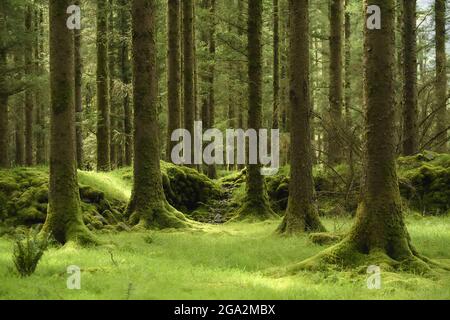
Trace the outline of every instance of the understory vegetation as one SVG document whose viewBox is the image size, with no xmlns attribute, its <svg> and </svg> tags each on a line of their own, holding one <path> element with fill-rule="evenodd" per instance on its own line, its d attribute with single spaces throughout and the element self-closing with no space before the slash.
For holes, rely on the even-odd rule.
<svg viewBox="0 0 450 320">
<path fill-rule="evenodd" d="M 19 278 L 13 267 L 11 256 L 13 242 L 9 236 L 0 237 L 0 299 L 201 299 L 450 299 L 450 276 L 447 272 L 431 277 L 426 277 L 409 273 L 381 272 L 382 285 L 381 290 L 367 290 L 366 280 L 368 276 L 365 272 L 328 270 L 324 272 L 301 272 L 295 275 L 286 275 L 283 269 L 321 251 L 324 247 L 312 243 L 306 234 L 298 237 L 280 237 L 273 233 L 280 221 L 272 220 L 253 224 L 243 222 L 218 225 L 204 225 L 201 229 L 188 231 L 165 231 L 138 233 L 103 234 L 98 236 L 109 244 L 101 247 L 89 248 L 51 246 L 45 253 L 35 273 L 30 278 Z M 448 247 L 450 239 L 450 217 L 423 217 L 414 215 L 407 218 L 408 226 L 414 242 L 420 251 L 437 261 L 450 262 Z M 66 272 L 69 265 L 78 265 L 81 269 L 81 290 L 67 290 L 66 281 L 69 276 Z M 323 219 L 328 230 L 339 232 L 347 230 L 351 224 L 351 219 L 343 217 Z"/>
</svg>

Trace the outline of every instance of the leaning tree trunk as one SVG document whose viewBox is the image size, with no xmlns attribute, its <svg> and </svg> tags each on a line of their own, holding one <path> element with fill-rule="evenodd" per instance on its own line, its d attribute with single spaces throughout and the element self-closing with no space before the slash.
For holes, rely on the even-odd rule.
<svg viewBox="0 0 450 320">
<path fill-rule="evenodd" d="M 160 167 L 160 138 L 158 115 L 158 107 L 156 51 L 156 0 L 132 0 L 132 36 L 133 40 L 132 49 L 133 54 L 134 120 L 134 183 L 132 195 L 128 209 L 130 216 L 130 222 L 145 228 L 160 228 L 185 227 L 188 223 L 184 215 L 177 211 L 168 204 L 163 189 Z"/>
<path fill-rule="evenodd" d="M 342 159 L 342 151 L 343 147 L 340 134 L 342 126 L 343 92 L 344 79 L 343 76 L 343 60 L 344 44 L 343 37 L 344 15 L 344 0 L 331 0 L 330 13 L 330 63 L 329 67 L 330 77 L 330 83 L 329 96 L 330 108 L 329 119 L 330 125 L 328 129 L 328 162 L 332 165 L 338 164 Z"/>
<path fill-rule="evenodd" d="M 66 11 L 71 2 L 70 0 L 49 0 L 50 31 L 50 85 L 51 101 L 50 124 L 51 128 L 50 137 L 50 166 L 49 201 L 47 217 L 41 233 L 47 235 L 52 235 L 58 242 L 63 243 L 73 241 L 83 244 L 91 244 L 97 242 L 83 223 L 77 177 L 75 146 L 74 70 L 74 47 L 72 35 L 66 25 Z"/>
<path fill-rule="evenodd" d="M 98 111 L 97 118 L 97 171 L 108 171 L 111 169 L 110 156 L 110 111 L 109 96 L 108 65 L 108 7 L 107 0 L 97 0 L 97 107 Z"/>
<path fill-rule="evenodd" d="M 33 130 L 34 116 L 33 118 L 34 108 L 33 93 L 31 88 L 27 88 L 25 91 L 25 164 L 28 166 L 32 166 L 34 162 L 33 149 L 33 143 L 34 139 L 33 134 Z M 31 5 L 28 5 L 26 10 L 25 19 L 25 27 L 27 38 L 25 41 L 25 73 L 28 78 L 33 74 L 33 48 L 32 41 L 33 37 L 32 20 L 32 10 Z"/>
<path fill-rule="evenodd" d="M 403 0 L 404 16 L 404 31 L 403 35 L 404 39 L 404 88 L 403 92 L 404 96 L 403 127 L 403 155 L 414 155 L 418 150 L 418 109 L 417 74 L 417 49 L 416 36 L 417 32 L 416 19 L 416 0 Z"/>
<path fill-rule="evenodd" d="M 171 157 L 171 153 L 177 142 L 171 141 L 171 136 L 174 131 L 180 128 L 181 124 L 181 115 L 180 76 L 181 64 L 180 55 L 180 11 L 181 3 L 177 0 L 168 0 L 168 70 L 167 68 L 168 75 L 168 127 L 166 149 L 166 159 L 170 161 Z"/>
<path fill-rule="evenodd" d="M 184 65 L 183 72 L 184 77 L 183 86 L 184 86 L 183 93 L 184 97 L 183 101 L 184 115 L 184 128 L 193 136 L 194 132 L 195 110 L 195 101 L 194 66 L 194 37 L 193 33 L 194 31 L 193 20 L 194 4 L 193 0 L 183 0 L 183 61 Z M 193 147 L 190 155 L 187 155 L 187 159 L 191 159 L 191 165 L 189 166 L 195 167 L 193 164 Z"/>
<path fill-rule="evenodd" d="M 447 112 L 447 71 L 446 64 L 447 66 L 446 49 L 446 0 L 436 0 L 435 3 L 436 39 L 436 120 L 436 129 L 435 136 L 437 137 L 436 150 L 443 153 L 447 151 L 447 133 L 448 129 Z"/>
<path fill-rule="evenodd" d="M 364 74 L 365 107 L 366 117 L 365 177 L 362 197 L 357 213 L 356 223 L 346 238 L 338 244 L 301 263 L 295 268 L 320 269 L 330 263 L 338 266 L 351 267 L 374 264 L 387 268 L 396 268 L 426 272 L 429 268 L 428 259 L 420 257 L 412 245 L 403 217 L 396 166 L 395 93 L 394 77 L 395 73 L 394 24 L 395 18 L 394 0 L 365 0 L 366 5 L 377 5 L 381 8 L 382 25 L 381 30 L 365 29 L 364 60 L 365 69 Z"/>
<path fill-rule="evenodd" d="M 289 234 L 307 231 L 325 231 L 319 219 L 317 208 L 315 204 L 314 185 L 312 171 L 311 119 L 312 113 L 310 94 L 310 75 L 309 26 L 309 0 L 290 0 L 290 58 L 290 112 L 292 124 L 290 128 L 291 142 L 291 168 L 288 204 L 285 217 L 279 229 L 280 232 Z"/>
<path fill-rule="evenodd" d="M 75 29 L 74 32 L 74 52 L 75 80 L 75 101 L 76 123 L 76 151 L 77 167 L 82 170 L 84 161 L 83 156 L 83 130 L 82 126 L 83 118 L 82 93 L 82 68 L 81 45 L 81 30 Z M 79 1 L 76 1 L 75 4 L 79 6 Z"/>
<path fill-rule="evenodd" d="M 262 126 L 262 21 L 263 5 L 262 0 L 248 0 L 248 75 L 249 79 L 248 114 L 248 128 L 258 131 Z M 267 192 L 265 185 L 264 177 L 261 173 L 261 165 L 258 163 L 254 164 L 248 164 L 247 168 L 246 191 L 246 198 L 237 213 L 237 219 L 256 219 L 260 220 L 269 218 L 275 216 L 275 214 L 270 207 Z M 259 151 L 259 140 L 257 147 Z"/>
</svg>

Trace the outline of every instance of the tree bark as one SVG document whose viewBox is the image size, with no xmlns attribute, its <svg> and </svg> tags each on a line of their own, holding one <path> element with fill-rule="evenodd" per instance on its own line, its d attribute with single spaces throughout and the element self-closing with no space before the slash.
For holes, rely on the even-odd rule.
<svg viewBox="0 0 450 320">
<path fill-rule="evenodd" d="M 291 141 L 291 168 L 288 204 L 285 217 L 279 229 L 280 232 L 288 234 L 309 231 L 321 231 L 325 230 L 319 219 L 315 198 L 314 185 L 312 171 L 311 119 L 312 113 L 310 93 L 310 71 L 309 24 L 309 0 L 289 0 L 291 17 L 290 30 L 290 110 L 292 124 L 290 129 Z"/>
<path fill-rule="evenodd" d="M 151 227 L 156 228 L 185 227 L 187 223 L 186 218 L 167 203 L 163 189 L 160 167 L 160 151 L 158 109 L 156 50 L 156 0 L 132 0 L 132 37 L 133 41 L 132 50 L 133 54 L 134 120 L 134 183 L 132 195 L 128 210 L 130 217 L 130 222 L 145 228 Z"/>
<path fill-rule="evenodd" d="M 421 257 L 413 247 L 403 217 L 396 166 L 395 94 L 395 51 L 394 46 L 395 2 L 391 0 L 365 0 L 366 10 L 368 5 L 376 5 L 380 8 L 383 21 L 381 30 L 365 29 L 364 53 L 364 88 L 366 132 L 365 134 L 366 144 L 364 160 L 365 176 L 363 191 L 355 225 L 345 239 L 338 244 L 301 263 L 298 267 L 302 269 L 321 269 L 327 264 L 338 265 L 342 267 L 355 267 L 370 264 L 378 265 L 382 264 L 384 269 L 395 268 L 420 272 L 425 272 L 429 270 L 428 259 Z"/>
<path fill-rule="evenodd" d="M 25 90 L 25 164 L 28 166 L 32 166 L 34 163 L 33 147 L 34 143 L 33 128 L 34 119 L 33 114 L 34 110 L 33 91 L 30 87 Z M 32 16 L 32 10 L 31 5 L 28 5 L 26 9 L 25 18 L 25 31 L 27 37 L 25 41 L 25 74 L 29 79 L 33 74 L 33 39 Z"/>
<path fill-rule="evenodd" d="M 403 155 L 414 155 L 418 150 L 418 108 L 417 75 L 417 49 L 416 4 L 416 0 L 403 0 L 404 10 L 404 31 L 403 35 L 404 39 L 404 90 L 403 133 Z"/>
<path fill-rule="evenodd" d="M 97 113 L 97 171 L 108 171 L 111 169 L 110 154 L 110 114 L 109 91 L 109 83 L 108 76 L 109 72 L 108 63 L 108 5 L 107 0 L 97 0 Z"/>
<path fill-rule="evenodd" d="M 115 53 L 116 45 L 115 47 L 114 28 L 114 4 L 113 0 L 109 0 L 108 21 L 108 59 L 109 91 L 108 96 L 110 107 L 110 159 L 111 169 L 117 168 L 118 164 L 118 152 L 119 148 L 115 138 L 115 134 L 118 130 L 118 110 L 117 105 L 114 94 L 114 81 L 115 75 L 116 57 Z"/>
<path fill-rule="evenodd" d="M 83 130 L 82 126 L 83 122 L 83 116 L 82 93 L 82 72 L 83 64 L 82 66 L 81 47 L 81 30 L 75 29 L 74 32 L 74 55 L 75 77 L 75 101 L 76 123 L 76 153 L 77 165 L 78 169 L 82 169 L 84 165 L 83 148 Z M 76 1 L 75 4 L 79 6 L 79 1 Z"/>
<path fill-rule="evenodd" d="M 248 75 L 249 79 L 248 114 L 248 128 L 258 131 L 262 126 L 262 43 L 262 23 L 263 5 L 262 0 L 248 0 L 248 30 L 247 34 L 248 42 Z M 258 162 L 257 164 L 248 164 L 247 168 L 246 185 L 246 198 L 237 213 L 238 219 L 256 219 L 261 220 L 273 217 L 275 214 L 270 207 L 266 188 L 264 178 L 261 174 L 261 166 Z"/>
<path fill-rule="evenodd" d="M 194 132 L 195 110 L 195 101 L 194 94 L 195 90 L 194 79 L 194 43 L 193 34 L 194 30 L 193 21 L 194 4 L 193 0 L 183 0 L 183 60 L 184 66 L 183 71 L 184 79 L 183 84 L 184 88 L 183 93 L 184 97 L 183 101 L 184 123 L 184 128 L 193 136 Z M 191 167 L 195 167 L 193 164 L 193 148 L 191 148 L 191 154 L 187 156 L 191 158 Z"/>
<path fill-rule="evenodd" d="M 6 90 L 6 86 L 5 79 L 2 77 L 0 80 L 0 168 L 8 168 L 10 164 L 8 154 L 9 143 L 8 142 L 8 136 L 9 132 L 8 125 L 8 96 L 5 92 Z M 3 43 L 0 43 L 0 70 L 6 70 L 7 65 L 7 61 L 6 50 Z M 4 21 L 2 16 L 2 22 Z"/>
<path fill-rule="evenodd" d="M 50 140 L 50 166 L 49 201 L 47 217 L 42 230 L 42 234 L 51 235 L 59 242 L 64 243 L 74 241 L 83 244 L 92 244 L 97 242 L 94 237 L 83 223 L 77 177 L 75 141 L 74 70 L 74 45 L 71 32 L 66 26 L 67 15 L 66 11 L 71 2 L 70 0 L 49 0 L 50 29 L 50 74 L 51 108 L 50 123 L 51 127 Z"/>
<path fill-rule="evenodd" d="M 39 165 L 43 165 L 47 163 L 46 140 L 46 120 L 47 109 L 39 92 L 35 95 L 36 109 L 36 163 Z M 42 76 L 45 74 L 45 69 L 42 62 L 44 55 L 45 36 L 44 31 L 44 16 L 43 9 L 36 10 L 36 19 L 35 26 L 36 34 L 35 57 L 35 66 L 37 75 Z"/>
<path fill-rule="evenodd" d="M 168 0 L 168 70 L 167 68 L 168 75 L 168 127 L 166 148 L 166 157 L 169 162 L 171 159 L 171 153 L 176 143 L 170 140 L 173 132 L 181 127 L 181 105 L 180 84 L 181 80 L 180 39 L 180 10 L 181 4 L 179 0 Z"/>
<path fill-rule="evenodd" d="M 279 29 L 279 0 L 273 0 L 273 102 L 272 129 L 279 129 L 279 111 L 280 101 L 279 97 L 280 85 L 280 52 Z"/>
<path fill-rule="evenodd" d="M 437 113 L 435 134 L 438 138 L 436 143 L 437 147 L 436 150 L 443 153 L 447 152 L 447 144 L 448 137 L 446 128 L 448 127 L 447 114 L 447 68 L 446 45 L 446 0 L 435 0 L 435 7 L 436 37 L 436 107 Z"/>
<path fill-rule="evenodd" d="M 128 0 L 120 0 L 120 36 L 122 40 L 120 48 L 120 58 L 121 80 L 124 85 L 129 85 L 131 81 L 131 67 L 129 57 L 128 33 L 130 28 L 130 12 Z M 124 154 L 124 166 L 131 166 L 132 164 L 133 143 L 132 136 L 132 109 L 128 92 L 126 92 L 123 98 L 122 105 L 123 103 L 123 125 L 125 137 Z"/>
<path fill-rule="evenodd" d="M 330 65 L 329 69 L 330 75 L 330 84 L 329 95 L 330 109 L 329 120 L 331 125 L 328 130 L 328 160 L 329 164 L 334 165 L 340 163 L 342 160 L 342 143 L 340 134 L 342 125 L 343 95 L 343 87 L 344 83 L 343 72 L 343 58 L 344 46 L 343 37 L 344 15 L 344 0 L 331 0 L 330 11 Z"/>
<path fill-rule="evenodd" d="M 215 93 L 214 89 L 215 79 L 215 57 L 216 53 L 215 30 L 216 21 L 215 16 L 216 4 L 216 0 L 209 0 L 209 9 L 210 17 L 208 35 L 209 49 L 210 63 L 208 81 L 209 79 L 208 88 L 208 115 L 209 119 L 208 124 L 209 128 L 214 128 L 215 124 Z M 212 165 L 208 165 L 208 177 L 212 179 L 217 179 L 217 174 L 216 167 L 213 163 Z"/>
</svg>

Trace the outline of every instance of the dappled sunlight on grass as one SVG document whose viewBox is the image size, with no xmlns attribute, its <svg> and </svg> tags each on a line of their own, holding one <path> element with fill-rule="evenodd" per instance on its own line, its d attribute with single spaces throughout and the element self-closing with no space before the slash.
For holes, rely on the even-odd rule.
<svg viewBox="0 0 450 320">
<path fill-rule="evenodd" d="M 368 290 L 366 284 L 367 274 L 347 271 L 301 272 L 295 275 L 285 276 L 276 271 L 313 255 L 324 248 L 311 243 L 306 235 L 295 237 L 280 237 L 274 233 L 279 221 L 274 220 L 255 224 L 235 223 L 220 225 L 204 225 L 194 231 L 173 231 L 136 233 L 98 234 L 104 242 L 113 244 L 94 248 L 78 248 L 73 246 L 53 247 L 46 252 L 34 275 L 23 279 L 16 275 L 11 261 L 12 241 L 7 238 L 0 238 L 0 298 L 49 299 L 405 299 L 450 298 L 450 274 L 443 273 L 434 278 L 427 278 L 405 273 L 382 273 L 382 290 Z M 448 258 L 449 218 L 407 219 L 416 247 L 433 258 Z M 66 286 L 68 265 L 78 265 L 82 271 L 81 290 L 68 290 Z M 346 230 L 351 224 L 351 219 L 325 219 L 325 223 L 330 231 L 337 225 Z"/>
</svg>

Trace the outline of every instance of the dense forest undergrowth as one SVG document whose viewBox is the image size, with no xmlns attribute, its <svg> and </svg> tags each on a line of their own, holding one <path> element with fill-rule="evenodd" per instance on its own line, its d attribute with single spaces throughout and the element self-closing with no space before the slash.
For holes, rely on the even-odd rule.
<svg viewBox="0 0 450 320">
<path fill-rule="evenodd" d="M 198 222 L 220 224 L 234 218 L 235 213 L 245 195 L 245 171 L 220 171 L 221 178 L 213 180 L 193 169 L 162 162 L 163 185 L 166 197 L 171 205 Z M 450 203 L 450 155 L 426 152 L 415 156 L 399 158 L 399 171 L 400 187 L 405 209 L 420 215 L 448 215 Z M 80 194 L 84 221 L 91 230 L 122 231 L 131 231 L 126 212 L 126 207 L 131 194 L 132 184 L 132 168 L 124 168 L 108 173 L 79 171 Z M 2 170 L 0 177 L 0 216 L 3 222 L 0 226 L 1 233 L 11 232 L 17 227 L 29 227 L 43 223 L 46 219 L 48 199 L 48 170 L 45 166 L 38 168 L 17 168 L 10 170 Z M 324 168 L 317 166 L 314 170 L 315 186 L 318 202 L 320 216 L 336 217 L 353 216 L 357 208 L 361 177 L 359 172 L 351 172 L 347 166 L 341 165 L 334 168 Z M 289 166 L 282 168 L 277 175 L 268 177 L 266 182 L 271 205 L 273 210 L 281 215 L 286 209 L 288 196 Z"/>
</svg>

